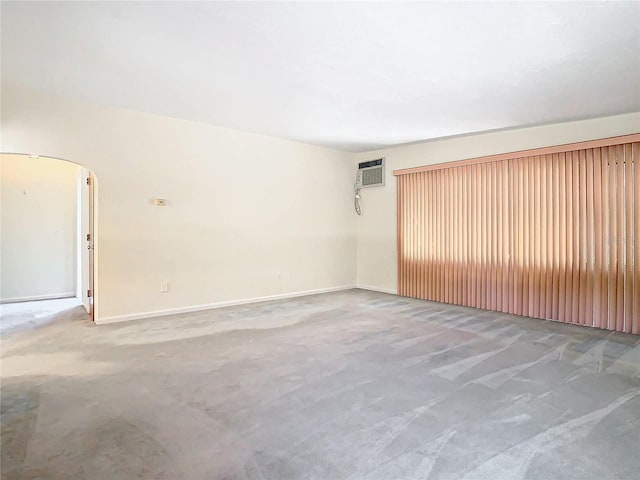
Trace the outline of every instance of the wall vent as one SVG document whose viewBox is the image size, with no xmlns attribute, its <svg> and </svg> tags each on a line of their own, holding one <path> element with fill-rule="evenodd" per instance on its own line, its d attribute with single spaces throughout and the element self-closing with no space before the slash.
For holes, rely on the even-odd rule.
<svg viewBox="0 0 640 480">
<path fill-rule="evenodd" d="M 357 184 L 358 188 L 364 188 L 378 186 L 384 186 L 384 181 L 385 177 L 384 172 L 384 158 L 358 163 L 358 175 Z"/>
</svg>

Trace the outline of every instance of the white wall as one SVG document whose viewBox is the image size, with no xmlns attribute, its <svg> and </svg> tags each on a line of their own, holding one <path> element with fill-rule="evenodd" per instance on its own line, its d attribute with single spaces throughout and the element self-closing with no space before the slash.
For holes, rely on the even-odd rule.
<svg viewBox="0 0 640 480">
<path fill-rule="evenodd" d="M 0 250 L 0 297 L 3 302 L 75 295 L 76 273 L 76 229 L 77 203 L 76 184 L 80 171 L 79 167 L 71 163 L 49 159 L 12 155 L 1 155 L 0 160 L 1 167 Z"/>
<path fill-rule="evenodd" d="M 354 170 L 358 162 L 386 156 L 386 186 L 361 190 L 363 215 L 357 219 L 357 285 L 395 293 L 397 289 L 396 223 L 397 185 L 393 170 L 447 162 L 489 155 L 628 134 L 640 132 L 640 113 L 508 131 L 495 132 L 408 145 L 354 155 Z"/>
<path fill-rule="evenodd" d="M 355 221 L 351 203 L 353 172 L 350 154 L 295 142 L 143 113 L 98 106 L 20 88 L 2 86 L 2 152 L 35 153 L 79 162 L 94 172 L 97 178 L 97 321 L 108 321 L 128 316 L 243 299 L 353 285 L 355 280 Z M 167 198 L 167 207 L 152 206 L 151 198 Z M 160 293 L 160 281 L 169 281 L 169 293 Z"/>
<path fill-rule="evenodd" d="M 1 151 L 45 154 L 81 163 L 96 173 L 98 198 L 96 308 L 98 322 L 191 307 L 277 295 L 358 285 L 396 292 L 396 182 L 391 171 L 396 169 L 637 132 L 640 128 L 640 114 L 636 114 L 532 128 L 483 134 L 422 143 L 355 155 L 290 141 L 154 115 L 93 105 L 20 88 L 3 86 Z M 356 217 L 352 205 L 352 187 L 356 162 L 381 156 L 387 156 L 386 187 L 362 190 L 363 217 Z M 154 207 L 149 200 L 158 197 L 168 199 L 167 207 Z M 159 292 L 160 281 L 169 281 L 169 293 Z"/>
</svg>

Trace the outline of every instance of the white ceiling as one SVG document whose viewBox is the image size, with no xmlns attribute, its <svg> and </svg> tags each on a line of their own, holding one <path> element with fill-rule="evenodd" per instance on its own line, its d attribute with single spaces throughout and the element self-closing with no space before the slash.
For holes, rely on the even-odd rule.
<svg viewBox="0 0 640 480">
<path fill-rule="evenodd" d="M 640 111 L 640 2 L 566 3 L 479 2 L 475 3 L 352 3 L 76 2 L 22 3 L 2 2 L 2 81 L 110 105 L 256 132 L 354 151 L 466 133 Z"/>
</svg>

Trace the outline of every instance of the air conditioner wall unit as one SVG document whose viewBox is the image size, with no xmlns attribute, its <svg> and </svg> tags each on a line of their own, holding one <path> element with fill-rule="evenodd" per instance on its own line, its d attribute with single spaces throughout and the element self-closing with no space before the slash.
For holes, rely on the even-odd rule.
<svg viewBox="0 0 640 480">
<path fill-rule="evenodd" d="M 385 177 L 384 168 L 384 158 L 362 162 L 358 163 L 357 188 L 365 188 L 379 186 L 384 186 Z"/>
</svg>

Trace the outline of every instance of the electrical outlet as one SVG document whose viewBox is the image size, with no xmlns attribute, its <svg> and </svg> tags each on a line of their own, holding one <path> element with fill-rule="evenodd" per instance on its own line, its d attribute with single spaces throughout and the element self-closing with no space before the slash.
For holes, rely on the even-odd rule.
<svg viewBox="0 0 640 480">
<path fill-rule="evenodd" d="M 169 286 L 168 281 L 161 281 L 160 284 L 160 292 L 168 292 Z"/>
<path fill-rule="evenodd" d="M 277 273 L 276 275 L 276 279 L 279 280 L 283 279 L 282 278 L 282 274 L 281 273 Z"/>
</svg>

